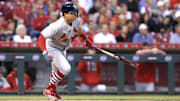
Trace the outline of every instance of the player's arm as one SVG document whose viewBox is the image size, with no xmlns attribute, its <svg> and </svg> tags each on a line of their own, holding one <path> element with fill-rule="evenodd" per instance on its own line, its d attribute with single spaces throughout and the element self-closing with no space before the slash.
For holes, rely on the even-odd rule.
<svg viewBox="0 0 180 101">
<path fill-rule="evenodd" d="M 53 24 L 49 26 L 44 29 L 41 33 L 39 37 L 39 45 L 41 50 L 43 54 L 46 54 L 47 50 L 46 45 L 46 39 L 50 38 L 56 34 L 57 30 L 57 26 L 54 24 Z"/>
<path fill-rule="evenodd" d="M 138 50 L 136 53 L 136 55 L 142 55 L 147 54 L 152 52 L 151 49 L 147 49 L 143 50 Z"/>
<path fill-rule="evenodd" d="M 46 46 L 46 39 L 49 39 L 47 38 L 51 39 L 57 32 L 57 26 L 54 24 L 53 24 L 49 26 L 44 29 L 41 33 L 39 37 L 39 45 L 42 52 L 45 57 L 45 58 L 47 61 L 51 61 L 53 57 L 49 54 L 48 54 Z"/>
<path fill-rule="evenodd" d="M 89 36 L 87 37 L 83 32 L 81 28 L 79 28 L 77 36 L 78 35 L 80 38 L 81 39 L 84 41 L 86 46 L 91 47 L 92 47 L 93 41 L 92 43 L 93 40 L 91 36 Z"/>
<path fill-rule="evenodd" d="M 152 51 L 152 53 L 156 54 L 157 53 L 162 54 L 160 55 L 165 55 L 167 54 L 163 51 L 157 48 L 153 48 Z"/>
<path fill-rule="evenodd" d="M 43 34 L 40 34 L 39 39 L 39 45 L 41 50 L 44 55 L 47 49 L 46 48 L 46 39 Z"/>
<path fill-rule="evenodd" d="M 76 34 L 76 35 L 80 37 L 80 39 L 84 41 L 86 46 L 91 47 L 92 47 L 92 37 L 89 36 L 87 37 L 82 30 L 81 26 L 80 25 L 81 18 L 79 17 L 78 17 L 75 22 L 75 26 L 76 24 L 74 31 Z"/>
</svg>

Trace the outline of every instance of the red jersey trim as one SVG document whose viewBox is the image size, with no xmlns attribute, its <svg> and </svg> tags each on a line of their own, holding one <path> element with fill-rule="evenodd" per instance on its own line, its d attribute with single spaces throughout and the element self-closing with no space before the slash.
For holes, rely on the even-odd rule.
<svg viewBox="0 0 180 101">
<path fill-rule="evenodd" d="M 46 41 L 45 37 L 41 34 L 40 33 L 39 40 L 39 45 L 42 52 L 43 52 L 47 50 L 46 47 Z"/>
</svg>

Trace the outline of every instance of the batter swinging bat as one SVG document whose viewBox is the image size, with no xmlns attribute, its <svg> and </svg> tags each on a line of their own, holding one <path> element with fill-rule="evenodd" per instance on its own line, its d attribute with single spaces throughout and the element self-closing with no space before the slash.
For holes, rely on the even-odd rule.
<svg viewBox="0 0 180 101">
<path fill-rule="evenodd" d="M 112 57 L 117 60 L 120 60 L 125 63 L 135 68 L 136 68 L 140 65 L 136 63 L 126 59 L 120 56 L 116 56 L 116 55 L 110 52 L 109 52 L 97 47 L 94 47 L 95 49 L 107 55 Z"/>
</svg>

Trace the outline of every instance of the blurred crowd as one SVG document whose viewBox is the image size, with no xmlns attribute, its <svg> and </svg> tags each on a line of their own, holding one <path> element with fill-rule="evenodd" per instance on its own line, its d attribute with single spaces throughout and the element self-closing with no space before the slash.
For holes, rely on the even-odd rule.
<svg viewBox="0 0 180 101">
<path fill-rule="evenodd" d="M 86 34 L 92 36 L 95 43 L 106 43 L 129 42 L 134 42 L 141 43 L 146 42 L 155 43 L 159 42 L 180 43 L 180 0 L 6 0 L 4 1 L 0 1 L 0 41 L 4 41 L 23 42 L 31 42 L 38 41 L 38 37 L 43 28 L 47 26 L 55 21 L 62 16 L 61 11 L 61 5 L 67 1 L 73 1 L 80 10 L 79 14 L 82 19 L 80 25 L 83 29 Z M 74 42 L 79 42 L 79 40 L 75 38 Z"/>
</svg>

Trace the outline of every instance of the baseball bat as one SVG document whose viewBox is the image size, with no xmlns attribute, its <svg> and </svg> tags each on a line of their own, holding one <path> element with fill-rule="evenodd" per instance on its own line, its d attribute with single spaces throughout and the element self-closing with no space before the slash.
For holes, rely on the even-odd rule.
<svg viewBox="0 0 180 101">
<path fill-rule="evenodd" d="M 112 53 L 97 47 L 94 47 L 95 49 L 107 55 L 112 57 L 113 58 L 117 60 L 119 60 L 135 68 L 136 68 L 140 65 L 136 63 L 124 58 L 120 56 L 116 56 L 116 55 Z"/>
</svg>

